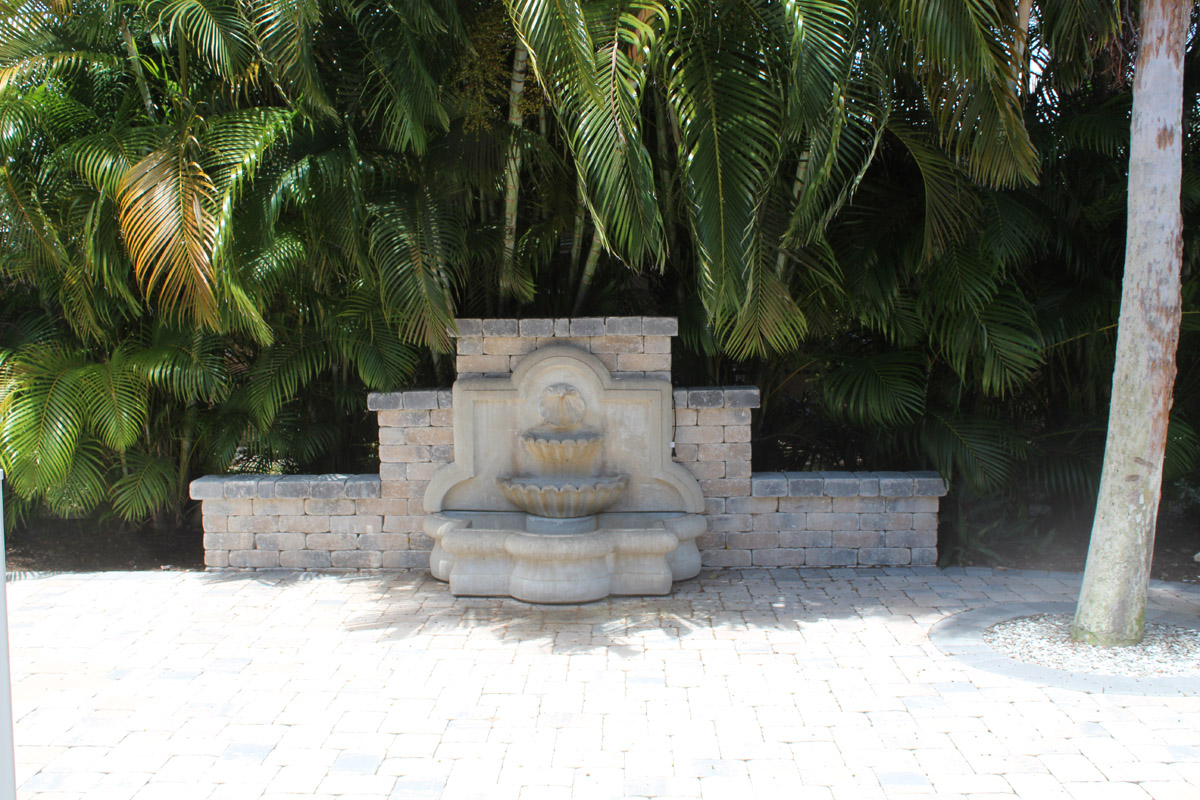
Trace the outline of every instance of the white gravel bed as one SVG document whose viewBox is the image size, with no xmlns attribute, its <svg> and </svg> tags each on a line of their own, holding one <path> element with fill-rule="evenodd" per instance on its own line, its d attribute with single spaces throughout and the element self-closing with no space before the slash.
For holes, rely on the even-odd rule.
<svg viewBox="0 0 1200 800">
<path fill-rule="evenodd" d="M 1010 619 L 993 625 L 984 632 L 983 638 L 991 647 L 1010 658 L 1048 668 L 1080 673 L 1135 678 L 1200 676 L 1200 630 L 1164 623 L 1146 623 L 1144 640 L 1138 645 L 1118 647 L 1096 647 L 1069 640 L 1069 627 L 1073 618 L 1068 614 L 1040 614 Z"/>
</svg>

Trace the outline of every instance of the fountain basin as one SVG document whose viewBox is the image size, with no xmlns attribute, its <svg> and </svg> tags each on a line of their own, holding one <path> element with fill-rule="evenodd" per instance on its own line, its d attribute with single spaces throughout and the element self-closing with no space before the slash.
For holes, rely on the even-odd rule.
<svg viewBox="0 0 1200 800">
<path fill-rule="evenodd" d="M 693 578 L 700 572 L 700 558 L 694 539 L 707 528 L 703 516 L 678 512 L 629 512 L 596 514 L 593 532 L 530 532 L 526 514 L 513 512 L 442 511 L 425 517 L 425 532 L 435 540 L 430 565 L 433 577 L 449 582 L 452 594 L 460 596 L 509 596 L 532 603 L 574 603 L 598 600 L 610 595 L 664 595 L 669 593 L 673 581 Z"/>
</svg>

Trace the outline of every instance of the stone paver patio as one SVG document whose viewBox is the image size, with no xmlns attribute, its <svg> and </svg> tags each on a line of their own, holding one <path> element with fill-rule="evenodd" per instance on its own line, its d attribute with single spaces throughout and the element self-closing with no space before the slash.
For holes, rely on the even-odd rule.
<svg viewBox="0 0 1200 800">
<path fill-rule="evenodd" d="M 286 574 L 112 573 L 50 576 L 9 584 L 19 797 L 163 800 L 506 798 L 867 798 L 899 796 L 1073 798 L 1199 798 L 1200 786 L 1200 684 L 1191 696 L 1086 692 L 976 668 L 939 650 L 929 639 L 930 626 L 957 612 L 996 604 L 1071 601 L 1079 586 L 1076 574 L 919 569 L 707 571 L 666 598 L 613 599 L 583 606 L 537 607 L 510 600 L 453 598 L 443 585 L 417 573 L 363 577 Z M 1193 587 L 1155 583 L 1152 607 L 1200 619 L 1200 593 Z"/>
</svg>

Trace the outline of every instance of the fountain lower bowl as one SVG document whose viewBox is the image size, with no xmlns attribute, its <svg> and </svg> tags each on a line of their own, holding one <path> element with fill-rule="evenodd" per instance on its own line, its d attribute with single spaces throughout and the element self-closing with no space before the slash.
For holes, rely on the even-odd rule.
<svg viewBox="0 0 1200 800">
<path fill-rule="evenodd" d="M 673 582 L 698 576 L 701 562 L 694 538 L 707 529 L 704 516 L 674 512 L 631 512 L 598 514 L 595 518 L 595 530 L 582 532 L 533 532 L 525 514 L 510 512 L 443 511 L 425 516 L 424 530 L 434 539 L 430 570 L 434 577 L 449 582 L 451 593 L 458 596 L 505 596 L 536 603 L 576 603 L 597 600 L 612 595 L 668 595 Z"/>
<path fill-rule="evenodd" d="M 623 494 L 629 483 L 629 476 L 622 475 L 594 479 L 560 480 L 541 478 L 519 478 L 501 477 L 496 479 L 496 485 L 514 505 L 531 514 L 551 518 L 570 518 L 590 516 L 610 506 Z"/>
</svg>

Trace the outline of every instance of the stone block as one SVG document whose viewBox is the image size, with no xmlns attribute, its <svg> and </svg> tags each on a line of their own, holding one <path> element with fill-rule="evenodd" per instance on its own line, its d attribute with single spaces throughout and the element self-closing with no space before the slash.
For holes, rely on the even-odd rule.
<svg viewBox="0 0 1200 800">
<path fill-rule="evenodd" d="M 570 324 L 571 320 L 568 318 L 556 318 L 554 321 L 554 337 L 561 338 L 570 336 Z"/>
<path fill-rule="evenodd" d="M 430 445 L 453 444 L 454 428 L 438 427 L 428 427 L 426 428 L 414 428 L 407 431 L 409 445 Z"/>
<path fill-rule="evenodd" d="M 330 531 L 335 534 L 340 533 L 367 534 L 378 533 L 382 531 L 383 517 L 379 515 L 368 515 L 359 513 L 351 516 L 336 516 L 330 518 Z"/>
<path fill-rule="evenodd" d="M 912 528 L 915 530 L 932 530 L 936 531 L 938 526 L 938 515 L 935 513 L 912 513 Z"/>
<path fill-rule="evenodd" d="M 442 464 L 431 462 L 427 463 L 411 464 L 407 465 L 407 479 L 410 481 L 426 482 L 432 479 L 437 470 L 441 468 Z"/>
<path fill-rule="evenodd" d="M 455 319 L 455 335 L 459 337 L 472 336 L 483 336 L 483 328 L 482 319 L 474 318 Z"/>
<path fill-rule="evenodd" d="M 443 410 L 452 409 L 453 401 L 453 393 L 452 389 L 437 389 L 438 405 L 438 410 Z"/>
<path fill-rule="evenodd" d="M 914 512 L 937 513 L 939 509 L 939 499 L 931 497 L 888 497 L 887 502 L 887 510 L 899 512 Z"/>
<path fill-rule="evenodd" d="M 281 532 L 311 533 L 321 533 L 330 531 L 330 517 L 326 515 L 307 515 L 281 516 L 278 520 L 278 527 Z M 328 501 L 313 501 L 317 502 L 330 502 Z"/>
<path fill-rule="evenodd" d="M 703 425 L 726 426 L 748 426 L 751 422 L 751 413 L 749 409 L 737 408 L 706 408 L 698 410 L 698 424 Z"/>
<path fill-rule="evenodd" d="M 726 500 L 725 509 L 728 514 L 763 514 L 775 512 L 779 506 L 777 498 L 741 496 L 734 496 Z"/>
<path fill-rule="evenodd" d="M 722 427 L 701 426 L 694 425 L 683 427 L 677 427 L 675 433 L 675 440 L 677 444 L 710 444 L 723 442 L 724 431 Z"/>
<path fill-rule="evenodd" d="M 232 550 L 229 554 L 229 566 L 239 568 L 279 568 L 279 551 L 246 550 Z"/>
<path fill-rule="evenodd" d="M 788 479 L 780 472 L 764 472 L 752 474 L 752 495 L 756 497 L 770 497 L 777 498 L 787 496 L 788 492 Z"/>
<path fill-rule="evenodd" d="M 723 479 L 726 477 L 725 462 L 692 462 L 686 466 L 690 473 L 699 480 L 706 480 Z"/>
<path fill-rule="evenodd" d="M 356 513 L 372 515 L 404 515 L 408 514 L 409 500 L 400 498 L 372 498 L 358 500 Z"/>
<path fill-rule="evenodd" d="M 459 338 L 456 343 L 456 356 L 469 356 L 482 355 L 484 352 L 484 338 L 480 336 L 478 337 L 469 337 Z"/>
<path fill-rule="evenodd" d="M 642 374 L 646 380 L 659 381 L 669 383 L 672 381 L 672 374 L 668 371 L 649 371 Z"/>
<path fill-rule="evenodd" d="M 918 531 L 906 530 L 899 531 L 886 531 L 885 536 L 885 546 L 897 548 L 936 548 L 937 542 L 937 530 Z"/>
<path fill-rule="evenodd" d="M 775 548 L 779 546 L 779 536 L 777 532 L 771 531 L 753 531 L 751 532 L 728 532 L 726 536 L 727 544 L 730 549 L 758 549 Z"/>
<path fill-rule="evenodd" d="M 742 480 L 751 479 L 752 475 L 751 463 L 748 461 L 725 461 L 726 478 Z"/>
<path fill-rule="evenodd" d="M 334 551 L 330 553 L 332 567 L 339 568 L 376 569 L 382 566 L 382 554 L 378 551 L 371 551 L 360 550 L 356 551 Z"/>
<path fill-rule="evenodd" d="M 713 387 L 708 387 L 704 388 L 696 388 L 687 390 L 687 407 L 692 408 L 722 408 L 724 404 L 724 393 L 721 389 Z"/>
<path fill-rule="evenodd" d="M 275 485 L 282 476 L 265 476 L 260 476 L 258 483 L 258 490 L 257 497 L 264 499 L 271 499 L 275 497 Z"/>
<path fill-rule="evenodd" d="M 946 495 L 948 491 L 948 487 L 946 483 L 937 472 L 929 471 L 910 472 L 915 482 L 914 492 L 916 496 L 939 497 Z"/>
<path fill-rule="evenodd" d="M 449 407 L 430 412 L 430 420 L 429 424 L 435 427 L 453 427 L 453 410 Z"/>
<path fill-rule="evenodd" d="M 725 532 L 716 532 L 710 531 L 696 537 L 695 541 L 698 548 L 702 550 L 709 549 L 725 549 L 726 545 L 725 536 Z"/>
<path fill-rule="evenodd" d="M 209 475 L 192 481 L 189 485 L 189 495 L 192 500 L 204 500 L 219 499 L 224 497 L 224 476 L 216 475 Z"/>
<path fill-rule="evenodd" d="M 886 497 L 912 497 L 915 485 L 914 481 L 909 473 L 897 472 L 881 472 L 876 473 L 879 483 L 879 495 Z"/>
<path fill-rule="evenodd" d="M 343 474 L 326 474 L 310 476 L 309 497 L 321 499 L 345 498 L 345 484 L 348 476 Z"/>
<path fill-rule="evenodd" d="M 648 353 L 658 353 L 670 355 L 672 351 L 670 337 L 664 336 L 647 336 L 643 338 L 643 352 Z"/>
<path fill-rule="evenodd" d="M 250 533 L 204 533 L 203 538 L 203 545 L 206 550 L 248 550 L 254 548 L 254 535 Z"/>
<path fill-rule="evenodd" d="M 681 463 L 689 463 L 698 461 L 699 457 L 699 450 L 698 445 L 692 444 L 681 444 L 677 442 L 674 445 L 674 460 Z"/>
<path fill-rule="evenodd" d="M 423 389 L 421 390 L 410 390 L 403 392 L 403 407 L 407 410 L 426 410 L 438 408 L 438 390 L 434 389 Z"/>
<path fill-rule="evenodd" d="M 911 564 L 911 550 L 904 548 L 861 548 L 858 553 L 858 566 L 905 566 Z"/>
<path fill-rule="evenodd" d="M 573 337 L 592 337 L 603 336 L 605 333 L 605 323 L 604 318 L 573 318 L 570 323 L 570 335 Z"/>
<path fill-rule="evenodd" d="M 378 498 L 380 494 L 380 479 L 378 475 L 362 474 L 348 477 L 345 486 L 345 497 L 354 499 L 365 498 Z"/>
<path fill-rule="evenodd" d="M 830 548 L 832 539 L 832 533 L 828 531 L 784 531 L 779 532 L 780 548 Z"/>
<path fill-rule="evenodd" d="M 330 552 L 313 550 L 288 550 L 279 552 L 279 562 L 281 567 L 292 569 L 317 569 L 331 567 L 331 561 Z"/>
<path fill-rule="evenodd" d="M 277 530 L 277 516 L 235 515 L 227 517 L 227 525 L 230 533 L 246 533 L 273 532 Z"/>
<path fill-rule="evenodd" d="M 429 569 L 429 553 L 420 551 L 391 551 L 382 553 L 381 567 L 385 569 Z"/>
<path fill-rule="evenodd" d="M 451 444 L 435 445 L 430 446 L 430 461 L 437 463 L 448 463 L 454 461 L 454 451 L 452 443 Z"/>
<path fill-rule="evenodd" d="M 536 340 L 532 338 L 526 338 L 518 336 L 512 337 L 492 337 L 483 339 L 483 355 L 504 355 L 508 356 L 528 354 L 536 348 Z"/>
<path fill-rule="evenodd" d="M 360 535 L 358 544 L 360 549 L 365 550 L 392 551 L 409 549 L 409 535 L 402 533 L 365 533 Z"/>
<path fill-rule="evenodd" d="M 254 500 L 253 507 L 255 515 L 271 516 L 292 515 L 304 515 L 304 500 L 299 498 L 259 498 Z"/>
<path fill-rule="evenodd" d="M 699 481 L 702 493 L 706 496 L 715 496 L 729 498 L 749 496 L 751 491 L 751 482 L 747 480 L 738 480 L 719 479 L 715 480 L 703 480 Z"/>
<path fill-rule="evenodd" d="M 752 515 L 746 514 L 716 514 L 708 517 L 708 530 L 712 532 L 745 531 L 751 530 L 754 524 Z M 759 515 L 766 517 L 771 515 Z"/>
<path fill-rule="evenodd" d="M 202 501 L 202 514 L 206 516 L 211 515 L 253 515 L 253 499 L 214 499 Z"/>
<path fill-rule="evenodd" d="M 816 567 L 856 566 L 858 549 L 827 547 L 829 548 L 820 547 L 816 548 L 806 548 L 805 555 L 805 566 Z"/>
<path fill-rule="evenodd" d="M 807 514 L 791 512 L 786 513 L 760 514 L 754 516 L 753 525 L 755 530 L 807 530 Z"/>
<path fill-rule="evenodd" d="M 255 549 L 262 550 L 274 550 L 278 551 L 291 550 L 302 550 L 305 546 L 305 534 L 292 532 L 284 533 L 259 533 L 255 535 Z"/>
<path fill-rule="evenodd" d="M 688 407 L 688 395 L 689 391 L 686 389 L 674 389 L 672 394 L 673 396 L 673 404 L 676 409 Z"/>
<path fill-rule="evenodd" d="M 865 530 L 894 531 L 904 531 L 912 528 L 912 515 L 907 513 L 884 513 L 882 514 L 860 514 L 860 529 Z"/>
<path fill-rule="evenodd" d="M 346 499 L 314 499 L 305 500 L 305 515 L 327 516 L 340 515 L 351 515 L 356 513 L 356 501 Z"/>
<path fill-rule="evenodd" d="M 699 411 L 694 409 L 678 408 L 674 410 L 675 420 L 675 424 L 677 428 L 683 426 L 696 426 L 698 423 L 698 417 Z"/>
<path fill-rule="evenodd" d="M 372 411 L 391 410 L 402 408 L 402 394 L 398 392 L 390 392 L 386 393 L 370 392 L 367 398 L 367 408 Z"/>
<path fill-rule="evenodd" d="M 434 543 L 432 538 L 420 532 L 409 535 L 411 549 L 427 551 L 431 550 Z"/>
<path fill-rule="evenodd" d="M 380 465 L 381 493 L 388 482 L 400 482 L 407 481 L 409 464 L 405 463 L 389 462 L 382 462 Z"/>
<path fill-rule="evenodd" d="M 886 511 L 886 499 L 881 497 L 836 497 L 830 498 L 832 502 L 832 511 L 836 513 L 870 513 L 877 514 Z"/>
<path fill-rule="evenodd" d="M 728 387 L 723 390 L 723 405 L 727 408 L 743 408 L 752 409 L 760 407 L 760 392 L 758 387 Z"/>
<path fill-rule="evenodd" d="M 618 371 L 617 354 L 600 352 L 592 354 L 597 360 L 601 362 L 610 373 Z"/>
<path fill-rule="evenodd" d="M 704 567 L 746 567 L 751 565 L 751 556 L 750 551 L 744 550 L 715 549 L 701 551 L 701 561 Z"/>
<path fill-rule="evenodd" d="M 226 476 L 223 487 L 225 498 L 234 499 L 252 498 L 257 497 L 259 475 L 238 475 L 234 476 Z"/>
<path fill-rule="evenodd" d="M 699 447 L 699 460 L 706 461 L 750 461 L 752 457 L 751 445 L 747 443 L 702 444 Z"/>
<path fill-rule="evenodd" d="M 779 498 L 779 511 L 784 512 L 806 512 L 828 513 L 832 511 L 832 498 L 824 497 L 793 497 Z"/>
<path fill-rule="evenodd" d="M 642 333 L 643 321 L 642 317 L 638 316 L 631 316 L 627 317 L 605 317 L 605 331 L 608 336 L 634 336 L 641 337 Z"/>
<path fill-rule="evenodd" d="M 519 324 L 517 319 L 483 319 L 482 335 L 486 337 L 514 337 L 519 335 Z"/>
<path fill-rule="evenodd" d="M 731 426 L 724 427 L 724 440 L 728 443 L 748 443 L 752 441 L 751 429 L 749 425 Z"/>
<path fill-rule="evenodd" d="M 831 547 L 836 548 L 883 548 L 885 543 L 884 534 L 878 531 L 841 530 L 832 530 L 831 535 Z"/>
<path fill-rule="evenodd" d="M 806 550 L 798 548 L 773 548 L 769 549 L 754 550 L 751 555 L 753 565 L 768 567 L 798 567 L 806 565 Z"/>
<path fill-rule="evenodd" d="M 290 475 L 281 477 L 275 484 L 275 498 L 307 498 L 311 496 L 309 476 Z"/>
<path fill-rule="evenodd" d="M 593 353 L 642 354 L 643 350 L 643 338 L 639 336 L 615 336 L 594 337 L 590 340 L 589 351 Z"/>
<path fill-rule="evenodd" d="M 228 515 L 208 515 L 202 514 L 202 530 L 207 533 L 224 533 L 228 531 L 227 523 L 228 519 Z"/>
<path fill-rule="evenodd" d="M 844 531 L 853 531 L 859 529 L 859 515 L 851 513 L 821 513 L 816 512 L 807 514 L 807 524 L 810 529 L 817 530 Z"/>
<path fill-rule="evenodd" d="M 389 480 L 381 474 L 382 481 L 381 486 L 381 494 L 383 498 L 400 498 L 420 500 L 423 496 L 427 481 L 404 481 Z M 410 502 L 410 511 L 415 507 Z"/>
<path fill-rule="evenodd" d="M 383 532 L 408 533 L 414 533 L 423 530 L 424 517 L 420 515 L 388 515 L 384 517 Z"/>
<path fill-rule="evenodd" d="M 678 319 L 673 317 L 644 317 L 642 320 L 642 333 L 646 336 L 667 336 L 669 337 L 678 335 Z"/>
<path fill-rule="evenodd" d="M 404 463 L 430 461 L 430 451 L 428 445 L 420 445 L 406 444 L 404 445 L 380 445 L 379 450 L 379 456 L 381 463 Z M 407 436 L 411 437 L 420 431 L 429 429 L 414 428 L 407 431 Z"/>
<path fill-rule="evenodd" d="M 704 514 L 708 515 L 721 514 L 725 513 L 727 499 L 722 497 L 704 497 Z"/>
<path fill-rule="evenodd" d="M 427 410 L 415 410 L 410 409 L 397 411 L 383 411 L 378 414 L 378 422 L 381 428 L 401 428 L 424 427 L 429 425 L 431 420 L 431 412 Z"/>
<path fill-rule="evenodd" d="M 537 319 L 524 319 L 520 320 L 518 325 L 520 337 L 548 337 L 553 335 L 554 327 L 554 319 L 544 318 Z"/>
<path fill-rule="evenodd" d="M 617 355 L 617 369 L 623 371 L 669 371 L 671 367 L 671 358 L 667 354 L 621 353 Z"/>
<path fill-rule="evenodd" d="M 216 568 L 225 568 L 229 566 L 229 552 L 225 550 L 207 550 L 204 555 L 204 562 L 207 567 Z"/>
<path fill-rule="evenodd" d="M 788 478 L 789 486 L 788 494 L 792 497 L 822 497 L 824 492 L 824 482 L 819 473 L 785 472 L 785 476 Z"/>
<path fill-rule="evenodd" d="M 915 566 L 918 565 L 936 565 L 938 561 L 938 553 L 936 547 L 922 548 L 915 547 L 911 549 L 911 564 Z"/>
<path fill-rule="evenodd" d="M 876 497 L 880 494 L 879 487 L 879 479 L 875 474 L 864 472 L 856 472 L 855 475 L 859 482 L 858 493 L 859 497 Z"/>
<path fill-rule="evenodd" d="M 852 472 L 820 472 L 819 474 L 823 480 L 823 494 L 832 497 L 838 497 L 857 496 L 859 492 L 859 482 Z"/>
<path fill-rule="evenodd" d="M 459 374 L 474 373 L 482 374 L 491 373 L 503 373 L 509 371 L 510 357 L 506 355 L 469 355 L 469 356 L 456 356 L 456 369 Z"/>
<path fill-rule="evenodd" d="M 352 550 L 357 549 L 357 535 L 348 533 L 311 533 L 306 535 L 305 548 L 311 550 L 331 551 L 336 550 Z"/>
</svg>

